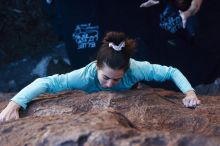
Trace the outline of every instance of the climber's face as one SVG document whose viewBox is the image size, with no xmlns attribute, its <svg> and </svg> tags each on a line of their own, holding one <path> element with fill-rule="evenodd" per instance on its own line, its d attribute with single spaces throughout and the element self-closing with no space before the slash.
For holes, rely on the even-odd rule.
<svg viewBox="0 0 220 146">
<path fill-rule="evenodd" d="M 97 66 L 97 74 L 99 82 L 103 88 L 110 88 L 114 86 L 119 83 L 122 78 L 123 78 L 124 74 L 124 70 L 122 69 L 116 70 L 112 69 L 109 67 L 107 66 L 109 65 L 103 64 L 105 65 L 101 68 L 98 68 Z"/>
</svg>

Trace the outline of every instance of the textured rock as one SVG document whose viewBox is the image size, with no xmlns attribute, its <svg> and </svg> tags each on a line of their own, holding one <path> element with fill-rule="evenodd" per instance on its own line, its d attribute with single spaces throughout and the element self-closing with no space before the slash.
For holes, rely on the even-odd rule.
<svg viewBox="0 0 220 146">
<path fill-rule="evenodd" d="M 28 109 L 20 111 L 21 119 L 5 123 L 0 126 L 0 141 L 1 145 L 34 145 L 38 146 L 42 145 L 61 146 L 83 145 L 88 146 L 108 145 L 137 146 L 141 145 L 156 146 L 220 146 L 220 96 L 201 96 L 202 105 L 195 109 L 184 108 L 180 100 L 185 96 L 183 94 L 171 91 L 167 91 L 160 89 L 145 88 L 143 89 L 118 92 L 103 92 L 88 94 L 81 91 L 74 91 L 64 92 L 57 94 L 50 95 L 46 94 L 41 96 L 30 103 Z M 2 98 L 0 104 L 0 110 L 8 103 Z"/>
</svg>

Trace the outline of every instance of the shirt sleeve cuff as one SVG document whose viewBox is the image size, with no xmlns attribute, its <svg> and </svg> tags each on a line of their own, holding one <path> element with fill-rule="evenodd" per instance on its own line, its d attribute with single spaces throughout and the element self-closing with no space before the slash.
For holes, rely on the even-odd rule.
<svg viewBox="0 0 220 146">
<path fill-rule="evenodd" d="M 10 100 L 13 101 L 18 104 L 24 109 L 26 109 L 27 105 L 18 100 L 17 100 L 13 98 Z"/>
</svg>

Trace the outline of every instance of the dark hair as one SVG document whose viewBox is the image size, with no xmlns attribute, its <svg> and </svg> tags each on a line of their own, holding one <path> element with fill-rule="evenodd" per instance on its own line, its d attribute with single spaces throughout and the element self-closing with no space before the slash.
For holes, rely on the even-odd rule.
<svg viewBox="0 0 220 146">
<path fill-rule="evenodd" d="M 169 0 L 172 5 L 178 9 L 182 11 L 186 11 L 191 5 L 192 0 Z"/>
<path fill-rule="evenodd" d="M 136 45 L 136 41 L 134 39 L 130 39 L 126 37 L 126 35 L 122 32 L 108 32 L 105 36 L 102 42 L 102 44 L 97 54 L 97 66 L 100 68 L 102 68 L 104 64 L 108 65 L 111 68 L 115 70 L 120 69 L 127 70 L 129 67 L 129 61 L 135 50 Z M 125 43 L 125 46 L 119 51 L 118 51 L 112 48 L 114 47 L 109 47 L 109 43 L 115 43 L 113 44 L 118 45 L 123 42 Z"/>
</svg>

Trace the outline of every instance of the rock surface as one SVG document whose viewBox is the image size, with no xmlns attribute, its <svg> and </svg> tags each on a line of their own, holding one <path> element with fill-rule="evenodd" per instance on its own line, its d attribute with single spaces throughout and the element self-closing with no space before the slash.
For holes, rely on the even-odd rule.
<svg viewBox="0 0 220 146">
<path fill-rule="evenodd" d="M 112 146 L 116 145 L 127 146 L 212 146 L 220 146 L 220 96 L 199 96 L 203 104 L 195 109 L 184 108 L 180 100 L 185 96 L 183 94 L 176 92 L 153 88 L 145 87 L 141 89 L 119 92 L 100 92 L 91 94 L 87 94 L 81 91 L 69 91 L 51 95 L 45 94 L 32 101 L 27 109 L 19 111 L 21 118 L 17 120 L 5 123 L 0 125 L 0 146 L 18 146 L 23 145 L 45 146 L 49 145 L 54 146 Z M 2 110 L 8 102 L 9 97 L 13 95 L 13 93 L 9 94 L 0 94 L 0 110 Z"/>
</svg>

